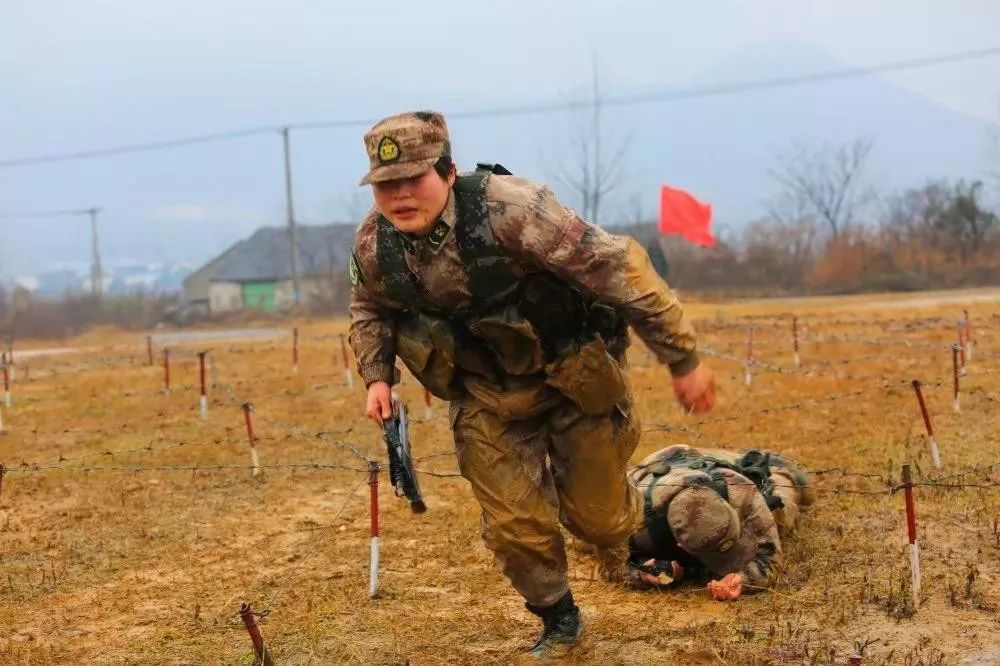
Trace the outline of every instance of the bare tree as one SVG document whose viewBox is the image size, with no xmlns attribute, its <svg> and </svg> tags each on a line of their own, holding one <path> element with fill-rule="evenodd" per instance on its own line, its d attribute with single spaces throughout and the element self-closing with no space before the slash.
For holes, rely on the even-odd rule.
<svg viewBox="0 0 1000 666">
<path fill-rule="evenodd" d="M 554 170 L 556 179 L 569 188 L 578 202 L 581 216 L 594 224 L 599 224 L 600 214 L 605 199 L 622 185 L 624 160 L 629 146 L 629 139 L 616 141 L 605 135 L 602 125 L 602 100 L 600 90 L 596 57 L 592 64 L 592 101 L 588 123 L 580 124 L 572 140 L 575 154 L 573 159 L 559 160 Z"/>
<path fill-rule="evenodd" d="M 994 128 L 991 133 L 992 145 L 992 152 L 994 165 L 989 174 L 993 181 L 998 192 L 1000 192 L 1000 129 Z M 997 112 L 1000 113 L 1000 107 Z"/>
<path fill-rule="evenodd" d="M 854 221 L 859 210 L 874 199 L 872 191 L 862 181 L 864 170 L 873 146 L 871 140 L 857 139 L 850 143 L 831 147 L 827 145 L 817 149 L 809 150 L 801 146 L 796 147 L 791 156 L 779 158 L 779 165 L 769 170 L 769 174 L 784 188 L 783 200 L 797 210 L 800 219 L 806 216 L 814 217 L 827 225 L 833 238 L 839 237 Z"/>
</svg>

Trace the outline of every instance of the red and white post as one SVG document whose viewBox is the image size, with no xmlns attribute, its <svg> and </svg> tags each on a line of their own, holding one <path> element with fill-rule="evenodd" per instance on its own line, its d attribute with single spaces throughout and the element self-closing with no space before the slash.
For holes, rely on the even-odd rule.
<svg viewBox="0 0 1000 666">
<path fill-rule="evenodd" d="M 249 603 L 245 602 L 240 607 L 239 614 L 251 638 L 252 643 L 255 656 L 255 664 L 261 666 L 274 666 L 274 661 L 270 650 L 265 643 L 259 628 L 257 618 L 253 612 Z"/>
<path fill-rule="evenodd" d="M 796 367 L 801 367 L 801 361 L 800 356 L 799 343 L 798 320 L 796 316 L 793 316 L 792 325 L 794 360 Z"/>
<path fill-rule="evenodd" d="M 299 337 L 298 327 L 293 327 L 293 346 L 292 350 L 293 374 L 297 375 L 299 370 L 298 366 L 299 362 L 299 351 L 298 347 Z"/>
<path fill-rule="evenodd" d="M 972 361 L 972 334 L 971 321 L 969 316 L 968 309 L 963 310 L 964 315 L 965 349 L 965 354 L 968 361 Z"/>
<path fill-rule="evenodd" d="M 429 420 L 433 417 L 432 400 L 432 396 L 429 390 L 425 387 L 423 391 L 424 395 L 424 401 L 425 407 L 424 414 L 425 420 Z"/>
<path fill-rule="evenodd" d="M 257 476 L 260 472 L 259 456 L 256 444 L 256 438 L 254 433 L 251 415 L 253 408 L 251 403 L 244 403 L 242 406 L 250 449 L 252 468 L 252 476 Z"/>
<path fill-rule="evenodd" d="M 957 345 L 960 351 L 960 372 L 963 377 L 967 374 L 966 365 L 966 351 L 965 330 L 963 322 L 959 321 L 957 323 Z"/>
<path fill-rule="evenodd" d="M 199 362 L 200 397 L 199 403 L 200 419 L 207 419 L 208 407 L 206 381 L 206 359 L 207 351 L 198 352 Z"/>
<path fill-rule="evenodd" d="M 909 464 L 903 464 L 902 469 L 902 477 L 904 493 L 911 572 L 911 585 L 914 609 L 918 609 L 921 587 L 921 577 L 919 551 L 919 546 L 917 538 L 915 509 L 912 488 L 912 478 Z"/>
<path fill-rule="evenodd" d="M 919 406 L 927 434 L 929 448 L 933 463 L 936 469 L 941 469 L 941 464 L 938 446 L 934 435 L 932 422 L 922 393 L 921 384 L 919 380 L 913 380 L 912 385 L 917 397 Z"/>
<path fill-rule="evenodd" d="M 164 382 L 164 388 L 165 394 L 169 395 L 170 391 L 170 349 L 165 347 L 163 351 Z"/>
<path fill-rule="evenodd" d="M 378 490 L 378 480 L 379 464 L 374 461 L 369 461 L 368 465 L 370 493 L 370 520 L 371 528 L 370 551 L 369 582 L 369 597 L 373 598 L 377 595 L 379 562 L 379 513 Z"/>
<path fill-rule="evenodd" d="M 2 369 L 4 389 L 4 404 L 8 409 L 12 406 L 11 383 L 10 368 L 6 359 L 4 359 L 2 363 Z"/>
<path fill-rule="evenodd" d="M 354 382 L 349 363 L 349 359 L 345 337 L 342 333 L 340 336 L 342 363 L 345 375 L 345 382 L 348 388 L 353 389 L 354 387 Z"/>
<path fill-rule="evenodd" d="M 745 365 L 745 386 L 750 387 L 752 382 L 751 367 L 754 361 L 753 356 L 753 327 L 748 327 L 747 348 L 747 353 Z"/>
<path fill-rule="evenodd" d="M 956 414 L 961 412 L 960 402 L 959 355 L 960 346 L 957 344 L 953 344 L 951 348 L 952 349 L 953 371 L 953 408 Z"/>
<path fill-rule="evenodd" d="M 6 356 L 6 362 L 9 367 L 10 379 L 11 383 L 16 380 L 16 374 L 17 366 L 14 359 L 13 348 L 13 342 L 8 345 Z"/>
</svg>

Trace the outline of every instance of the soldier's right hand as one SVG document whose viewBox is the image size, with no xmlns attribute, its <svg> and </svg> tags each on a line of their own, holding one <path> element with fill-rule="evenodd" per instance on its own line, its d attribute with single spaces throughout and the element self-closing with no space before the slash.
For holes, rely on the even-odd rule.
<svg viewBox="0 0 1000 666">
<path fill-rule="evenodd" d="M 389 419 L 392 415 L 391 402 L 391 388 L 386 382 L 378 381 L 369 385 L 367 394 L 366 411 L 367 417 L 381 427 L 385 419 Z"/>
<path fill-rule="evenodd" d="M 676 398 L 684 409 L 698 413 L 709 411 L 714 407 L 716 399 L 716 389 L 714 375 L 711 369 L 703 363 L 697 366 L 694 370 L 687 374 L 673 378 L 673 386 Z"/>
</svg>

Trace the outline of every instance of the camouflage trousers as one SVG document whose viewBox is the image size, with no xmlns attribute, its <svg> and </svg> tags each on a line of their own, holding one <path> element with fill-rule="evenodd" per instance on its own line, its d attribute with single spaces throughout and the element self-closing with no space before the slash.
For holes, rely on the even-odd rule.
<svg viewBox="0 0 1000 666">
<path fill-rule="evenodd" d="M 627 480 L 627 464 L 638 443 L 641 430 L 629 400 L 620 402 L 628 407 L 599 417 L 585 415 L 575 404 L 567 400 L 537 416 L 518 420 L 503 420 L 469 395 L 451 405 L 451 417 L 460 471 L 469 482 L 481 508 L 482 533 L 485 544 L 493 553 L 500 569 L 526 601 L 537 606 L 550 606 L 569 590 L 562 525 L 577 538 L 601 548 L 625 543 L 642 522 L 642 498 Z"/>
</svg>

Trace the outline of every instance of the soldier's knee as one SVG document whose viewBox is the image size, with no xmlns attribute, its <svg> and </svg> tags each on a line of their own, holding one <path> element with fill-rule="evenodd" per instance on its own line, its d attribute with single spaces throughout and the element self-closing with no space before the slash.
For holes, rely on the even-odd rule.
<svg viewBox="0 0 1000 666">
<path fill-rule="evenodd" d="M 558 525 L 542 516 L 508 514 L 501 516 L 484 517 L 481 532 L 484 543 L 491 551 L 504 551 L 512 549 L 541 550 L 548 548 L 553 540 L 559 538 Z"/>
<path fill-rule="evenodd" d="M 563 523 L 572 534 L 582 540 L 599 547 L 611 546 L 621 542 L 629 537 L 636 530 L 638 522 L 638 516 L 632 511 L 625 509 L 612 512 L 606 511 L 591 511 L 563 515 Z"/>
</svg>

